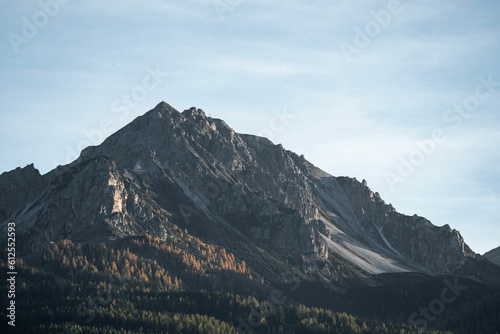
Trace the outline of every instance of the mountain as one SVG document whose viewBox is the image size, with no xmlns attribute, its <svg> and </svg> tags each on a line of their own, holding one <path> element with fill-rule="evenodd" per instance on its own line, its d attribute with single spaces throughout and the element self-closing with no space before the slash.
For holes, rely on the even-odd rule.
<svg viewBox="0 0 500 334">
<path fill-rule="evenodd" d="M 224 247 L 237 242 L 278 254 L 276 260 L 285 255 L 304 266 L 318 263 L 329 280 L 336 280 L 342 275 L 357 276 L 396 272 L 419 272 L 431 274 L 450 274 L 476 255 L 465 243 L 459 232 L 447 226 L 436 227 L 424 218 L 399 214 L 368 188 L 366 182 L 344 177 L 336 178 L 319 169 L 300 156 L 264 138 L 236 133 L 221 120 L 209 118 L 201 109 L 192 108 L 181 113 L 163 102 L 104 141 L 100 146 L 86 148 L 76 162 L 60 167 L 42 177 L 30 166 L 0 176 L 0 184 L 9 189 L 18 181 L 20 191 L 13 197 L 7 192 L 0 203 L 3 216 L 16 221 L 20 239 L 25 239 L 22 250 L 27 252 L 39 250 L 43 245 L 62 238 L 89 241 L 115 236 L 120 237 L 148 233 L 161 236 L 171 223 L 187 230 Z"/>
<path fill-rule="evenodd" d="M 76 161 L 41 175 L 32 165 L 0 175 L 0 228 L 5 232 L 8 222 L 15 222 L 17 251 L 26 260 L 26 273 L 41 272 L 54 278 L 49 282 L 79 278 L 80 282 L 105 279 L 110 286 L 113 275 L 138 280 L 147 291 L 194 291 L 200 299 L 206 291 L 224 291 L 263 298 L 271 291 L 288 291 L 287 297 L 312 307 L 343 310 L 369 318 L 382 318 L 405 323 L 414 310 L 433 301 L 443 288 L 443 282 L 457 282 L 458 277 L 468 288 L 458 300 L 462 301 L 480 299 L 494 286 L 500 283 L 500 269 L 473 252 L 458 232 L 447 225 L 439 227 L 422 217 L 402 215 L 368 187 L 367 182 L 347 177 L 335 177 L 316 167 L 304 158 L 262 137 L 237 133 L 222 120 L 209 117 L 200 109 L 193 108 L 180 112 L 163 102 L 109 137 L 101 145 L 85 148 Z M 158 286 L 154 283 L 168 273 L 170 283 Z M 95 289 L 95 285 L 77 287 L 77 295 L 86 289 Z M 128 305 L 127 299 L 137 297 L 122 293 L 123 305 Z M 43 289 L 58 291 L 53 282 Z M 44 303 L 32 307 L 44 310 Z M 130 269 L 131 263 L 135 263 L 138 269 Z M 299 281 L 298 288 L 290 290 Z"/>
<path fill-rule="evenodd" d="M 4 221 L 9 217 L 13 216 L 19 209 L 24 208 L 25 204 L 35 200 L 47 186 L 47 177 L 41 176 L 38 170 L 31 164 L 22 169 L 18 168 L 10 172 L 7 172 L 0 175 L 0 187 L 1 191 L 0 196 L 0 221 Z"/>
<path fill-rule="evenodd" d="M 498 247 L 484 254 L 483 256 L 491 262 L 495 264 L 500 266 L 500 247 Z"/>
</svg>

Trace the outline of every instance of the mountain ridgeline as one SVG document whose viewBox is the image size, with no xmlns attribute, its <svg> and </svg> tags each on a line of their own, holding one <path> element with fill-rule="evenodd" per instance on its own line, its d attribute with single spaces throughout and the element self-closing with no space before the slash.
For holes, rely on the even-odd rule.
<svg viewBox="0 0 500 334">
<path fill-rule="evenodd" d="M 498 247 L 484 254 L 484 257 L 489 260 L 493 263 L 499 265 L 500 267 L 500 247 Z"/>
<path fill-rule="evenodd" d="M 439 228 L 423 217 L 400 214 L 367 186 L 367 182 L 347 177 L 334 177 L 314 166 L 304 158 L 262 137 L 236 133 L 222 120 L 209 117 L 200 109 L 192 108 L 181 113 L 163 101 L 108 138 L 101 145 L 85 148 L 77 160 L 41 176 L 32 164 L 0 175 L 0 227 L 5 231 L 8 222 L 16 222 L 17 250 L 35 267 L 50 271 L 57 266 L 54 259 L 63 259 L 63 255 L 47 255 L 50 248 L 54 254 L 68 249 L 67 239 L 78 245 L 115 247 L 119 243 L 132 243 L 128 249 L 161 263 L 160 251 L 146 251 L 143 245 L 154 242 L 157 249 L 170 246 L 164 257 L 188 256 L 177 261 L 192 263 L 216 276 L 213 270 L 228 270 L 244 278 L 256 293 L 264 296 L 270 287 L 287 287 L 301 281 L 300 288 L 290 293 L 294 300 L 308 305 L 349 311 L 367 317 L 391 315 L 390 320 L 405 323 L 415 306 L 395 301 L 384 311 L 353 307 L 353 302 L 366 303 L 370 297 L 358 295 L 363 290 L 389 289 L 397 301 L 405 283 L 442 286 L 443 277 L 468 277 L 470 298 L 480 299 L 499 285 L 500 269 L 472 251 L 458 232 L 446 225 Z M 216 257 L 201 261 L 209 246 Z M 395 316 L 404 304 L 410 313 Z M 93 251 L 88 250 L 88 256 L 80 259 L 83 268 Z M 410 289 L 410 298 L 421 293 Z M 222 281 L 210 285 L 220 288 Z M 90 261 L 86 269 L 93 271 Z M 175 288 L 182 290 L 180 282 Z"/>
</svg>

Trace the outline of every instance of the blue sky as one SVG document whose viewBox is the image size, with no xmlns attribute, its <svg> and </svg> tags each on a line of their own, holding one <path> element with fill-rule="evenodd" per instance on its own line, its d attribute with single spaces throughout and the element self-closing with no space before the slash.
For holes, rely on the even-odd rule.
<svg viewBox="0 0 500 334">
<path fill-rule="evenodd" d="M 223 119 L 238 132 L 269 135 L 274 142 L 300 154 L 334 176 L 345 175 L 367 180 L 369 186 L 400 212 L 423 215 L 437 225 L 447 224 L 459 230 L 472 248 L 480 254 L 500 245 L 500 194 L 500 149 L 500 22 L 497 18 L 500 6 L 497 1 L 342 1 L 300 0 L 288 1 L 234 0 L 148 1 L 128 0 L 117 2 L 62 0 L 24 1 L 0 0 L 2 8 L 0 15 L 0 125 L 0 173 L 32 163 L 44 174 L 57 165 L 70 162 L 83 147 L 94 144 L 164 100 L 180 111 L 195 105 L 214 117 Z"/>
</svg>

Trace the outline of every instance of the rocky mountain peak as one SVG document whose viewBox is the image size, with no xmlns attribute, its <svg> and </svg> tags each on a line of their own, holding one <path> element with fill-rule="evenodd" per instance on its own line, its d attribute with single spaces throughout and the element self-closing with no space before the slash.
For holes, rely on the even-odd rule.
<svg viewBox="0 0 500 334">
<path fill-rule="evenodd" d="M 143 115 L 138 117 L 129 124 L 122 129 L 123 130 L 129 129 L 127 130 L 133 129 L 137 131 L 147 127 L 164 125 L 178 123 L 182 116 L 181 113 L 174 108 L 169 104 L 163 101 L 162 101 L 151 110 Z"/>
<path fill-rule="evenodd" d="M 9 172 L 2 173 L 0 176 L 0 222 L 12 216 L 16 211 L 20 209 L 28 202 L 33 200 L 37 197 L 48 182 L 48 177 L 43 177 L 33 164 L 30 164 L 23 168 L 19 167 Z"/>
<path fill-rule="evenodd" d="M 0 194 L 8 194 L 8 187 L 27 190 L 13 203 L 6 197 L 0 198 L 0 218 L 13 217 L 20 222 L 20 235 L 24 235 L 38 248 L 45 242 L 70 237 L 80 240 L 95 240 L 97 235 L 133 236 L 147 233 L 159 235 L 176 226 L 212 243 L 224 246 L 233 245 L 243 258 L 247 252 L 265 253 L 279 263 L 289 257 L 296 267 L 307 272 L 312 266 L 323 269 L 326 279 L 337 281 L 342 275 L 363 276 L 372 274 L 414 271 L 429 273 L 451 273 L 465 263 L 466 259 L 474 256 L 461 237 L 449 228 L 436 227 L 423 217 L 402 215 L 369 188 L 367 182 L 347 177 L 335 177 L 319 169 L 305 159 L 262 137 L 238 134 L 223 121 L 207 117 L 203 110 L 193 107 L 180 113 L 164 101 L 108 138 L 101 145 L 87 148 L 74 163 L 48 173 L 52 183 L 44 182 L 29 166 L 25 172 L 17 171 L 17 175 L 32 175 L 25 181 L 19 176 L 8 182 L 9 177 L 2 175 L 0 179 Z M 15 211 L 4 211 L 17 206 Z"/>
<path fill-rule="evenodd" d="M 201 109 L 194 107 L 192 107 L 188 109 L 183 111 L 182 114 L 183 115 L 186 117 L 192 118 L 203 117 L 201 118 L 206 118 L 206 116 L 205 112 Z"/>
<path fill-rule="evenodd" d="M 167 115 L 172 115 L 179 114 L 179 112 L 173 107 L 169 104 L 164 101 L 162 101 L 156 106 L 154 107 L 152 111 L 162 112 Z"/>
</svg>

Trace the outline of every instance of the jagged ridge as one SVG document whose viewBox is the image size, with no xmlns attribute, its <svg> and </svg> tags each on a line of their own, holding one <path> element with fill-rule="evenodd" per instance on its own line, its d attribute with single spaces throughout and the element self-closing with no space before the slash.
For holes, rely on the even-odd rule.
<svg viewBox="0 0 500 334">
<path fill-rule="evenodd" d="M 48 243 L 65 237 L 87 242 L 113 237 L 149 234 L 160 236 L 175 227 L 186 229 L 191 234 L 215 244 L 231 249 L 242 258 L 252 257 L 247 262 L 256 270 L 279 281 L 287 281 L 292 274 L 310 275 L 312 279 L 325 279 L 342 288 L 345 278 L 384 273 L 412 271 L 433 274 L 451 274 L 469 259 L 476 258 L 459 233 L 448 226 L 436 227 L 422 217 L 401 215 L 384 202 L 363 183 L 347 177 L 335 178 L 314 166 L 302 157 L 264 138 L 235 133 L 224 121 L 207 117 L 201 109 L 192 108 L 181 113 L 163 101 L 153 109 L 114 134 L 98 146 L 86 148 L 75 162 L 52 171 L 43 177 L 28 168 L 28 173 L 17 170 L 0 176 L 0 190 L 19 189 L 20 195 L 12 201 L 5 197 L 0 198 L 0 213 L 5 221 L 16 220 L 25 252 L 34 251 Z"/>
</svg>

